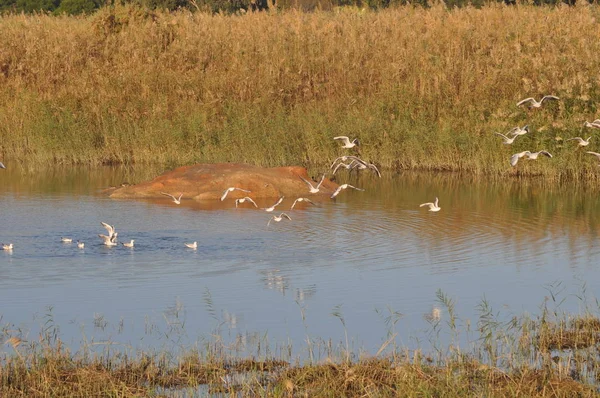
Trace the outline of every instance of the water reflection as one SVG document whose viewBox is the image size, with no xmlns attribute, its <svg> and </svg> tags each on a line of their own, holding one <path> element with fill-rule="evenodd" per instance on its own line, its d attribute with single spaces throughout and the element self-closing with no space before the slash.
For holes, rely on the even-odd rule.
<svg viewBox="0 0 600 398">
<path fill-rule="evenodd" d="M 142 201 L 112 200 L 99 192 L 105 187 L 135 180 L 146 172 L 130 169 L 54 168 L 44 172 L 13 169 L 0 175 L 0 224 L 11 227 L 0 230 L 0 242 L 14 242 L 14 252 L 0 252 L 0 296 L 3 319 L 28 327 L 39 323 L 31 318 L 49 305 L 55 307 L 54 321 L 62 326 L 62 332 L 76 339 L 85 324 L 106 335 L 127 321 L 124 338 L 135 340 L 159 323 L 169 328 L 185 329 L 190 339 L 222 326 L 239 334 L 268 331 L 273 337 L 302 344 L 307 334 L 324 338 L 341 336 L 339 321 L 331 318 L 332 309 L 342 303 L 348 331 L 368 347 L 378 347 L 386 332 L 376 310 L 390 306 L 405 315 L 399 320 L 403 333 L 417 332 L 432 322 L 444 321 L 444 309 L 434 304 L 438 288 L 455 298 L 463 317 L 476 316 L 477 303 L 483 296 L 515 311 L 535 311 L 546 293 L 543 286 L 559 279 L 569 286 L 568 294 L 576 293 L 584 279 L 595 289 L 600 278 L 597 228 L 600 218 L 597 187 L 548 185 L 541 180 L 509 180 L 501 182 L 447 174 L 403 174 L 378 178 L 366 173 L 347 181 L 366 190 L 345 192 L 334 201 L 324 198 L 315 207 L 298 204 L 290 213 L 293 221 L 265 227 L 270 214 L 250 208 L 236 208 L 233 200 L 202 202 L 184 200 L 177 206 L 165 198 Z M 135 249 L 104 247 L 96 234 L 102 233 L 101 220 L 116 225 L 121 241 L 135 240 Z M 433 214 L 418 206 L 439 196 L 442 210 Z M 62 235 L 86 242 L 85 249 L 59 241 Z M 295 198 L 287 198 L 280 207 L 287 213 Z M 183 243 L 198 241 L 198 250 L 187 250 Z"/>
</svg>

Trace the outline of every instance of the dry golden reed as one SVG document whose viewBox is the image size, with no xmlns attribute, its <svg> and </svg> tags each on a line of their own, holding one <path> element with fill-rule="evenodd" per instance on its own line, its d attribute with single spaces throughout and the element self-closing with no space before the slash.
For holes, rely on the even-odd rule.
<svg viewBox="0 0 600 398">
<path fill-rule="evenodd" d="M 342 134 L 362 139 L 361 155 L 385 168 L 465 171 L 495 175 L 543 175 L 556 179 L 597 179 L 597 160 L 564 139 L 574 136 L 593 135 L 582 123 L 598 117 L 600 62 L 599 8 L 592 5 L 547 7 L 490 5 L 477 9 L 470 7 L 448 10 L 442 4 L 428 9 L 409 6 L 375 12 L 343 8 L 328 12 L 251 13 L 231 16 L 202 14 L 150 12 L 130 7 L 105 8 L 87 17 L 9 15 L 0 18 L 0 155 L 9 160 L 69 163 L 158 163 L 176 165 L 197 162 L 239 161 L 265 165 L 297 164 L 322 166 L 342 151 L 331 137 Z M 534 113 L 515 107 L 518 99 L 555 94 L 562 100 Z M 509 165 L 510 154 L 527 149 L 552 151 L 554 158 Z M 532 132 L 506 147 L 494 133 L 529 123 Z M 600 139 L 593 138 L 589 150 L 600 152 Z"/>
</svg>

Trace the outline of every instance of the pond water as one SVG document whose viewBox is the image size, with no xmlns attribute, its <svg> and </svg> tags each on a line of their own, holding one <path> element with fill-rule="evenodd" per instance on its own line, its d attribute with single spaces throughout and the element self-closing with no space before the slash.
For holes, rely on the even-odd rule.
<svg viewBox="0 0 600 398">
<path fill-rule="evenodd" d="M 397 174 L 379 179 L 367 174 L 348 179 L 366 191 L 347 191 L 316 206 L 302 205 L 288 212 L 292 219 L 266 225 L 271 214 L 249 208 L 235 208 L 232 200 L 199 204 L 188 200 L 177 206 L 167 198 L 154 200 L 113 200 L 100 193 L 103 188 L 153 177 L 157 170 L 64 168 L 32 171 L 16 167 L 0 171 L 0 242 L 15 244 L 13 252 L 0 252 L 0 324 L 24 338 L 33 338 L 49 324 L 58 326 L 62 338 L 76 347 L 83 339 L 108 340 L 136 347 L 155 347 L 176 327 L 178 344 L 189 344 L 209 337 L 216 331 L 228 338 L 256 335 L 276 343 L 291 344 L 298 353 L 306 347 L 306 337 L 343 341 L 344 323 L 353 347 L 376 353 L 390 328 L 385 319 L 393 312 L 403 313 L 395 326 L 398 344 L 417 347 L 427 336 L 429 313 L 446 318 L 448 313 L 435 296 L 439 290 L 454 300 L 460 321 L 476 323 L 483 298 L 497 311 L 510 315 L 539 312 L 540 304 L 552 294 L 566 299 L 561 308 L 579 312 L 583 293 L 594 297 L 600 286 L 600 251 L 599 238 L 600 206 L 597 189 L 572 185 L 550 185 L 536 180 L 506 180 L 498 183 L 452 174 Z M 104 247 L 96 234 L 105 233 L 100 221 L 115 225 L 121 242 L 135 239 L 135 248 Z M 418 204 L 433 200 L 437 195 L 442 211 L 433 214 Z M 62 236 L 85 242 L 85 249 L 59 241 Z M 198 241 L 198 250 L 186 249 L 184 243 Z M 293 199 L 286 200 L 280 208 L 287 211 Z"/>
</svg>

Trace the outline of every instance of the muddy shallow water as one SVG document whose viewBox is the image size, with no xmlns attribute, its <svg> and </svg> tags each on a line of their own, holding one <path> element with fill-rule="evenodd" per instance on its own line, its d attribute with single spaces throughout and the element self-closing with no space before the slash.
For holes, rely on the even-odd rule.
<svg viewBox="0 0 600 398">
<path fill-rule="evenodd" d="M 271 214 L 250 208 L 235 209 L 233 200 L 200 204 L 184 201 L 179 207 L 165 199 L 148 201 L 112 200 L 100 193 L 101 188 L 150 177 L 139 170 L 75 168 L 30 172 L 18 169 L 0 171 L 0 241 L 14 243 L 13 252 L 0 252 L 0 322 L 25 337 L 32 337 L 49 322 L 59 327 L 62 338 L 76 346 L 84 337 L 144 347 L 156 345 L 176 326 L 179 343 L 190 343 L 207 337 L 216 330 L 232 339 L 237 335 L 267 335 L 270 342 L 289 342 L 300 351 L 305 345 L 306 335 L 337 341 L 344 339 L 343 319 L 353 346 L 376 352 L 390 330 L 386 318 L 392 310 L 403 314 L 396 325 L 399 343 L 414 346 L 427 337 L 428 314 L 448 316 L 436 298 L 438 289 L 455 300 L 460 322 L 476 322 L 482 298 L 507 316 L 539 312 L 539 305 L 552 294 L 564 299 L 563 310 L 579 311 L 583 303 L 575 295 L 596 295 L 600 286 L 600 243 L 597 231 L 600 221 L 599 190 L 574 186 L 549 186 L 535 180 L 512 180 L 499 183 L 447 174 L 402 174 L 378 179 L 368 174 L 349 178 L 353 185 L 365 188 L 365 192 L 349 191 L 315 206 L 301 204 L 289 212 L 292 197 L 279 207 L 293 218 L 266 226 Z M 105 233 L 101 220 L 115 225 L 121 242 L 135 239 L 135 248 L 104 247 L 96 234 Z M 418 205 L 432 200 L 438 195 L 442 210 L 435 214 Z M 85 249 L 59 241 L 64 236 L 85 242 Z M 198 250 L 185 249 L 184 243 L 198 241 Z"/>
</svg>

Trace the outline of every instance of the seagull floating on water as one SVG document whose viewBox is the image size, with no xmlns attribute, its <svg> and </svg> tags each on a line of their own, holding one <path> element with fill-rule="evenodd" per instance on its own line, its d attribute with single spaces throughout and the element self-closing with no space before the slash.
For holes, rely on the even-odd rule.
<svg viewBox="0 0 600 398">
<path fill-rule="evenodd" d="M 535 160 L 537 159 L 539 155 L 544 155 L 552 159 L 552 155 L 548 152 L 544 150 L 537 152 L 524 151 L 513 155 L 512 154 L 510 162 L 511 166 L 515 167 L 520 158 L 527 156 L 529 160 Z"/>
<path fill-rule="evenodd" d="M 117 244 L 116 239 L 118 234 L 116 232 L 112 237 L 112 238 L 108 236 L 102 234 L 98 234 L 98 238 L 99 237 L 103 240 L 103 244 L 110 247 L 112 246 L 116 246 Z"/>
<path fill-rule="evenodd" d="M 441 210 L 441 207 L 438 206 L 438 198 L 436 197 L 434 202 L 433 203 L 431 202 L 420 204 L 420 206 L 418 207 L 429 206 L 429 211 L 432 212 L 436 212 Z"/>
<path fill-rule="evenodd" d="M 334 140 L 342 140 L 344 145 L 343 144 L 342 148 L 348 148 L 346 149 L 352 148 L 356 146 L 359 146 L 360 144 L 358 139 L 355 139 L 351 141 L 350 140 L 347 136 L 337 136 L 339 137 L 334 137 Z"/>
<path fill-rule="evenodd" d="M 285 213 L 282 213 L 278 216 L 273 215 L 269 221 L 268 220 L 267 226 L 269 226 L 271 222 L 272 221 L 279 222 L 284 218 L 286 218 L 291 221 L 292 220 L 290 216 Z"/>
<path fill-rule="evenodd" d="M 172 200 L 175 204 L 179 205 L 181 203 L 181 199 L 183 194 L 180 194 L 179 197 L 176 198 L 176 197 L 170 194 L 163 192 L 161 192 L 161 194 L 169 197 L 173 199 Z"/>
<path fill-rule="evenodd" d="M 364 189 L 358 188 L 353 186 L 349 184 L 341 184 L 337 189 L 331 196 L 330 198 L 332 199 L 336 197 L 341 191 L 346 189 L 348 188 L 352 188 L 359 191 L 364 191 Z"/>
<path fill-rule="evenodd" d="M 136 241 L 132 239 L 132 240 L 129 241 L 131 242 L 125 242 L 121 244 L 125 247 L 132 248 L 134 247 L 134 241 Z"/>
<path fill-rule="evenodd" d="M 2 249 L 6 251 L 12 251 L 14 246 L 13 245 L 12 243 L 8 244 L 4 244 L 2 245 Z"/>
<path fill-rule="evenodd" d="M 184 244 L 187 248 L 194 249 L 194 250 L 197 249 L 197 242 L 195 241 L 192 243 L 184 243 Z"/>
<path fill-rule="evenodd" d="M 529 108 L 540 108 L 545 100 L 559 100 L 559 97 L 558 97 L 551 95 L 545 95 L 539 102 L 537 101 L 532 97 L 524 99 L 517 103 L 517 107 L 523 105 L 527 103 L 530 103 Z"/>
<path fill-rule="evenodd" d="M 72 243 L 73 239 L 72 241 L 72 238 L 61 237 L 61 242 L 64 243 Z"/>
<path fill-rule="evenodd" d="M 222 201 L 227 197 L 228 193 L 234 191 L 234 190 L 238 190 L 246 193 L 250 193 L 251 191 L 239 188 L 234 187 L 230 187 L 225 190 L 220 199 Z"/>
<path fill-rule="evenodd" d="M 272 206 L 264 209 L 266 212 L 270 212 L 274 211 L 275 207 L 279 205 L 283 201 L 284 197 L 280 197 L 278 201 Z"/>
<path fill-rule="evenodd" d="M 301 202 L 305 201 L 311 204 L 316 206 L 316 204 L 309 199 L 307 198 L 299 197 L 301 198 L 297 198 L 293 203 L 290 209 L 290 210 L 294 208 L 297 202 Z"/>
<path fill-rule="evenodd" d="M 582 139 L 584 138 L 579 137 L 576 137 L 568 139 L 565 141 L 576 140 L 578 141 L 578 146 L 580 147 L 584 147 L 588 145 L 589 145 L 591 137 L 587 138 L 587 140 Z"/>
<path fill-rule="evenodd" d="M 235 202 L 236 209 L 238 206 L 238 204 L 243 203 L 246 201 L 248 201 L 253 204 L 256 208 L 258 208 L 257 204 L 253 201 L 254 200 L 247 196 L 245 197 L 240 199 L 236 199 Z"/>
<path fill-rule="evenodd" d="M 78 240 L 77 243 L 78 248 L 83 249 L 85 246 L 84 242 L 82 242 Z"/>
<path fill-rule="evenodd" d="M 325 174 L 323 174 L 321 179 L 319 183 L 316 186 L 316 187 L 309 181 L 300 176 L 299 176 L 309 187 L 310 194 L 311 193 L 318 193 L 320 189 L 320 187 L 324 180 L 325 176 Z"/>
</svg>

